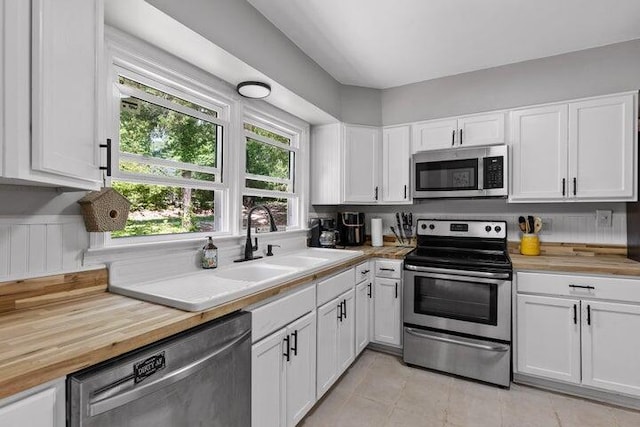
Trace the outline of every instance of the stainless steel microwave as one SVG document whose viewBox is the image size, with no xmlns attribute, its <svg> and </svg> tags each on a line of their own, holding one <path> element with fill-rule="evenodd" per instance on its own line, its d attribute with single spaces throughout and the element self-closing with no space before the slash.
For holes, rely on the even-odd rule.
<svg viewBox="0 0 640 427">
<path fill-rule="evenodd" d="M 417 199 L 422 198 L 507 197 L 508 193 L 508 149 L 506 145 L 457 149 L 450 149 L 415 153 L 412 158 L 412 196 Z"/>
</svg>

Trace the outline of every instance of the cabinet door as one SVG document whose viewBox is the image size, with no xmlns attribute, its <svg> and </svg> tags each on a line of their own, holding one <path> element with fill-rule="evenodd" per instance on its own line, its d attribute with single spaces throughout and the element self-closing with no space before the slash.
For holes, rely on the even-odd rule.
<svg viewBox="0 0 640 427">
<path fill-rule="evenodd" d="M 27 392 L 26 396 L 16 399 L 8 398 L 9 403 L 3 405 L 0 401 L 0 427 L 14 427 L 18 426 L 41 427 L 63 427 L 65 418 L 64 411 L 65 406 L 64 395 L 64 380 L 58 384 L 46 387 L 41 390 L 31 393 Z"/>
<path fill-rule="evenodd" d="M 281 329 L 252 346 L 252 397 L 252 425 L 269 427 L 285 425 L 284 421 L 286 388 L 284 349 L 284 339 L 286 335 L 285 329 Z"/>
<path fill-rule="evenodd" d="M 449 148 L 453 147 L 457 141 L 457 119 L 448 119 L 446 120 L 441 120 L 418 123 L 413 125 L 413 149 L 413 153 L 421 151 L 435 150 Z"/>
<path fill-rule="evenodd" d="M 634 169 L 635 121 L 635 95 L 624 95 L 597 99 L 569 104 L 569 178 L 571 182 L 570 195 L 580 199 L 632 200 L 634 196 Z"/>
<path fill-rule="evenodd" d="M 400 308 L 401 294 L 401 281 L 398 279 L 388 279 L 376 277 L 374 287 L 374 320 L 373 341 L 398 346 L 400 345 L 401 329 L 401 312 Z"/>
<path fill-rule="evenodd" d="M 382 202 L 389 203 L 409 202 L 410 197 L 410 130 L 409 125 L 400 127 L 388 128 L 383 130 L 382 155 Z"/>
<path fill-rule="evenodd" d="M 564 200 L 569 190 L 567 179 L 567 104 L 528 109 L 518 110 L 510 112 L 512 170 L 512 188 L 509 201 L 550 200 Z"/>
<path fill-rule="evenodd" d="M 343 302 L 343 316 L 338 325 L 338 354 L 337 356 L 338 376 L 342 374 L 352 363 L 355 359 L 355 294 L 353 289 L 339 297 Z"/>
<path fill-rule="evenodd" d="M 518 372 L 526 373 L 573 383 L 580 383 L 580 300 L 523 295 L 518 294 L 517 299 L 517 368 Z"/>
<path fill-rule="evenodd" d="M 337 353 L 338 343 L 337 339 L 338 335 L 338 312 L 339 299 L 337 298 L 318 308 L 317 313 L 317 376 L 316 380 L 317 386 L 316 398 L 320 399 L 324 393 L 328 390 L 338 377 L 338 370 Z"/>
<path fill-rule="evenodd" d="M 293 427 L 298 423 L 315 404 L 316 390 L 316 313 L 314 311 L 294 322 L 287 327 L 287 333 L 291 341 L 290 360 L 286 366 L 286 425 Z"/>
<path fill-rule="evenodd" d="M 640 306 L 635 305 L 589 301 L 582 300 L 582 380 L 583 384 L 608 390 L 640 396 L 640 365 L 637 358 L 640 353 L 640 341 L 637 337 L 640 329 Z"/>
<path fill-rule="evenodd" d="M 373 128 L 353 126 L 345 126 L 345 156 L 344 171 L 345 179 L 344 196 L 345 202 L 364 203 L 376 202 L 379 198 L 379 182 L 380 144 L 379 129 Z"/>
<path fill-rule="evenodd" d="M 505 113 L 493 113 L 491 114 L 485 114 L 458 118 L 458 145 L 462 147 L 486 145 L 504 144 L 505 140 Z"/>
<path fill-rule="evenodd" d="M 36 170 L 95 183 L 100 180 L 97 157 L 98 143 L 97 139 L 99 55 L 102 51 L 103 27 L 102 0 L 61 0 L 57 1 L 33 0 L 32 7 L 33 30 L 32 65 L 32 168 Z"/>
<path fill-rule="evenodd" d="M 355 317 L 355 325 L 356 355 L 360 354 L 368 344 L 370 340 L 370 329 L 371 307 L 373 287 L 371 281 L 365 281 L 356 286 L 356 291 L 355 308 L 356 312 Z"/>
</svg>

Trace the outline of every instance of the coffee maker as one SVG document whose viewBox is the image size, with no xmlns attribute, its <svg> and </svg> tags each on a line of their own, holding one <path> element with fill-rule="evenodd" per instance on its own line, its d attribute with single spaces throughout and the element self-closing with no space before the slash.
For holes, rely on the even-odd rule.
<svg viewBox="0 0 640 427">
<path fill-rule="evenodd" d="M 339 240 L 339 234 L 335 226 L 335 220 L 331 218 L 314 218 L 309 221 L 310 235 L 308 243 L 308 246 L 313 247 L 335 248 Z"/>
<path fill-rule="evenodd" d="M 365 229 L 365 214 L 361 212 L 339 212 L 337 215 L 338 229 L 340 237 L 340 244 L 346 246 L 359 246 L 364 244 L 366 236 Z"/>
</svg>

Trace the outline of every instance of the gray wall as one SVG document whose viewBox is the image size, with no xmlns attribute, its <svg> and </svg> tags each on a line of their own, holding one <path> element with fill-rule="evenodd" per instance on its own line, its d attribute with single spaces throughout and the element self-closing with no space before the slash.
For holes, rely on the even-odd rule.
<svg viewBox="0 0 640 427">
<path fill-rule="evenodd" d="M 340 91 L 342 85 L 310 58 L 269 21 L 245 0 L 147 0 L 147 2 L 193 30 L 236 57 L 255 68 L 336 118 L 341 118 L 341 102 Z"/>
<path fill-rule="evenodd" d="M 421 82 L 382 90 L 382 119 L 384 125 L 388 125 L 521 106 L 640 89 L 640 39 L 551 57 L 513 64 Z"/>
<path fill-rule="evenodd" d="M 382 126 L 382 104 L 381 91 L 377 89 L 344 85 L 341 89 L 341 120 L 346 123 L 363 125 Z"/>
</svg>

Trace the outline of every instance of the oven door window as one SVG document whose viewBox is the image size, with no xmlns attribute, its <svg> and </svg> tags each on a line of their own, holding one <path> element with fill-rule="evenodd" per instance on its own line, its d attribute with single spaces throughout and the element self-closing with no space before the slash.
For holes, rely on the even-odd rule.
<svg viewBox="0 0 640 427">
<path fill-rule="evenodd" d="M 444 161 L 424 162 L 416 164 L 416 186 L 417 191 L 439 191 L 462 190 L 478 190 L 478 158 L 470 159 Z"/>
<path fill-rule="evenodd" d="M 414 313 L 419 314 L 447 318 L 497 326 L 497 284 L 491 284 L 441 279 L 419 276 L 415 278 L 414 307 Z"/>
</svg>

